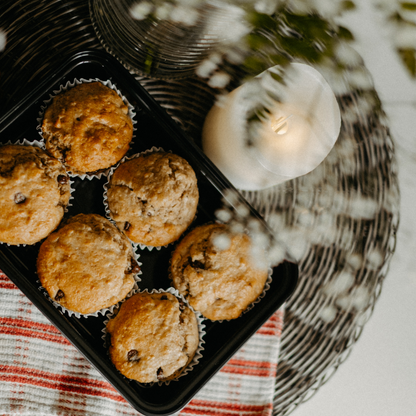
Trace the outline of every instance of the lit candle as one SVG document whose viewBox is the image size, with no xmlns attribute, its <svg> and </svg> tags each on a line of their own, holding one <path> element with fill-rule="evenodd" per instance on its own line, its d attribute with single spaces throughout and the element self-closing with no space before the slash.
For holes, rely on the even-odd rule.
<svg viewBox="0 0 416 416">
<path fill-rule="evenodd" d="M 272 106 L 270 118 L 263 120 L 261 127 L 256 134 L 254 146 L 248 146 L 246 142 L 248 124 L 247 113 L 250 106 L 250 87 L 245 83 L 227 95 L 221 105 L 215 104 L 208 114 L 203 127 L 202 140 L 204 152 L 231 182 L 237 188 L 247 190 L 257 190 L 269 187 L 311 172 L 325 159 L 338 138 L 341 122 L 339 107 L 333 91 L 320 73 L 309 65 L 295 63 L 291 65 L 294 70 L 292 75 L 286 81 L 286 85 L 277 82 L 269 83 L 270 72 L 266 71 L 258 76 L 273 87 L 275 93 L 281 99 Z"/>
</svg>

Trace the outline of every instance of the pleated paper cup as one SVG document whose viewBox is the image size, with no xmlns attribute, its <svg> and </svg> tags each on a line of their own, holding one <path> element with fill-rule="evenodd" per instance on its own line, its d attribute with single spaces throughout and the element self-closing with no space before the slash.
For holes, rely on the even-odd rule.
<svg viewBox="0 0 416 416">
<path fill-rule="evenodd" d="M 161 294 L 165 293 L 169 293 L 175 296 L 179 302 L 190 309 L 195 315 L 198 324 L 199 342 L 197 349 L 193 357 L 183 370 L 181 370 L 178 376 L 169 380 L 161 380 L 157 382 L 145 383 L 139 383 L 148 386 L 156 384 L 161 385 L 168 385 L 189 373 L 198 365 L 199 361 L 202 357 L 202 354 L 204 342 L 203 338 L 205 334 L 205 325 L 203 316 L 192 308 L 187 301 L 177 290 L 170 286 L 168 289 L 154 289 L 150 291 L 148 289 L 135 293 L 135 295 L 142 293 L 154 294 L 155 293 Z M 107 323 L 117 315 L 126 299 L 121 302 L 110 312 L 106 314 L 106 319 L 104 322 L 104 326 L 102 330 L 102 337 L 104 345 L 109 355 L 110 339 L 109 341 L 110 336 L 107 330 Z"/>
<path fill-rule="evenodd" d="M 74 87 L 86 83 L 98 82 L 115 91 L 127 106 L 128 108 L 128 113 L 133 125 L 133 135 L 130 144 L 130 150 L 134 142 L 136 127 L 136 121 L 135 117 L 136 115 L 134 107 L 129 103 L 127 99 L 115 85 L 109 80 L 102 80 L 98 78 L 92 79 L 87 79 L 81 78 L 79 79 L 74 79 L 72 82 L 68 81 L 65 85 L 60 85 L 58 89 L 53 91 L 50 95 L 48 99 L 44 101 L 40 109 L 39 115 L 37 119 L 38 124 L 36 128 L 41 138 L 42 143 L 46 144 L 42 129 L 42 124 L 46 109 L 50 106 L 54 98 Z M 95 178 L 101 179 L 100 178 L 107 175 L 111 167 L 106 168 L 95 172 L 87 172 L 89 173 L 76 172 L 64 163 L 65 166 L 69 175 L 73 177 L 78 177 L 82 179 L 86 179 L 91 180 Z"/>
</svg>

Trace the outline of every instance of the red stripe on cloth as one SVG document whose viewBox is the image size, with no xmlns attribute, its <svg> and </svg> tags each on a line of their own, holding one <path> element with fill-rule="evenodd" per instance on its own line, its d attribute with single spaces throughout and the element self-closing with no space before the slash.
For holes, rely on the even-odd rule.
<svg viewBox="0 0 416 416">
<path fill-rule="evenodd" d="M 227 363 L 227 365 L 236 366 L 250 367 L 266 369 L 275 369 L 277 368 L 277 364 L 266 361 L 255 361 L 236 359 L 231 358 Z"/>
<path fill-rule="evenodd" d="M 280 337 L 283 327 L 283 311 L 279 310 L 273 314 L 263 325 L 255 334 L 271 336 L 276 336 Z"/>
<path fill-rule="evenodd" d="M 226 366 L 222 367 L 221 371 L 226 373 L 235 374 L 246 375 L 260 377 L 272 377 L 275 375 L 275 371 L 270 369 L 264 369 L 266 370 L 259 369 L 255 369 L 243 367 L 239 368 L 240 367 L 236 367 L 225 365 Z"/>
<path fill-rule="evenodd" d="M 100 396 L 112 399 L 120 402 L 125 401 L 108 382 L 92 379 L 80 377 L 76 377 L 58 374 L 53 373 L 31 368 L 14 366 L 0 366 L 0 380 L 17 383 L 28 384 L 44 387 L 56 390 L 96 396 Z"/>
<path fill-rule="evenodd" d="M 186 413 L 210 416 L 212 415 L 225 416 L 248 415 L 263 415 L 267 412 L 269 415 L 274 407 L 269 403 L 262 405 L 247 405 L 235 403 L 228 403 L 193 399 L 180 413 Z"/>
<path fill-rule="evenodd" d="M 20 318 L 12 318 L 0 317 L 0 325 L 6 325 L 16 327 L 31 329 L 36 329 L 41 331 L 45 331 L 61 335 L 61 333 L 54 325 L 41 323 L 22 319 Z"/>
<path fill-rule="evenodd" d="M 256 334 L 260 335 L 275 336 L 279 336 L 281 332 L 281 331 L 274 329 L 269 329 L 261 327 L 256 333 Z"/>
<path fill-rule="evenodd" d="M 3 325 L 0 325 L 0 333 L 20 337 L 36 338 L 41 340 L 54 342 L 61 344 L 71 345 L 71 343 L 64 337 L 60 335 L 55 335 L 42 332 L 33 331 L 33 330 L 24 329 L 16 327 L 11 327 Z"/>
<path fill-rule="evenodd" d="M 16 285 L 10 281 L 0 281 L 0 289 L 2 289 L 13 290 L 18 289 Z"/>
<path fill-rule="evenodd" d="M 0 289 L 18 289 L 16 285 L 3 273 L 2 273 L 0 269 Z"/>
</svg>

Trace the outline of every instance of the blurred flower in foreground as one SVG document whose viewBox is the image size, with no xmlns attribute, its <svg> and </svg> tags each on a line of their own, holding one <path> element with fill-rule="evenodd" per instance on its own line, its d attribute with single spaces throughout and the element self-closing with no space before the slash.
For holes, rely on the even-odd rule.
<svg viewBox="0 0 416 416">
<path fill-rule="evenodd" d="M 4 50 L 6 45 L 6 34 L 1 28 L 0 30 L 0 52 Z"/>
</svg>

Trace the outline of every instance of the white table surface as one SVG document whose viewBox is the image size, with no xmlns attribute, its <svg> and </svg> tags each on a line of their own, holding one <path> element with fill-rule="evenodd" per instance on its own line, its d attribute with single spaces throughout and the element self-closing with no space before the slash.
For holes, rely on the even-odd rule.
<svg viewBox="0 0 416 416">
<path fill-rule="evenodd" d="M 390 121 L 391 132 L 395 142 L 399 171 L 399 181 L 401 196 L 401 217 L 397 240 L 397 246 L 379 299 L 376 304 L 374 312 L 348 359 L 340 367 L 329 381 L 308 401 L 302 404 L 293 412 L 293 416 L 409 416 L 416 415 L 416 82 L 409 77 L 392 48 L 384 26 L 379 22 L 378 17 L 368 5 L 369 1 L 357 0 L 356 4 L 360 3 L 360 8 L 342 19 L 350 27 L 357 38 L 356 49 L 360 53 L 373 77 L 374 83 Z"/>
</svg>

